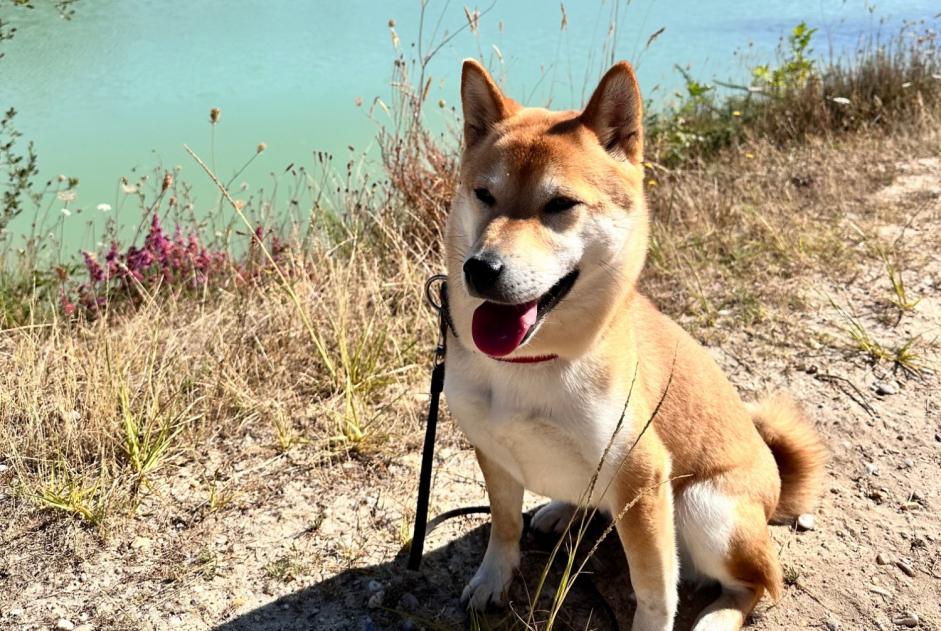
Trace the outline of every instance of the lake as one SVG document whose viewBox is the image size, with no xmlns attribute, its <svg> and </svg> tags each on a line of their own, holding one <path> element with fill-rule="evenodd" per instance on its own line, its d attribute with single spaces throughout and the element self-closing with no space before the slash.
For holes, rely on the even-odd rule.
<svg viewBox="0 0 941 631">
<path fill-rule="evenodd" d="M 202 155 L 210 154 L 210 108 L 222 109 L 214 140 L 216 161 L 223 176 L 229 176 L 263 141 L 268 148 L 239 179 L 253 188 L 270 182 L 270 173 L 281 173 L 289 163 L 312 164 L 312 151 L 326 150 L 346 161 L 350 146 L 373 157 L 376 122 L 366 115 L 376 96 L 390 102 L 394 52 L 388 20 L 394 19 L 401 49 L 408 55 L 419 33 L 420 2 L 297 2 L 228 0 L 100 1 L 80 0 L 68 22 L 47 6 L 28 11 L 3 4 L 4 17 L 19 29 L 14 39 L 0 44 L 0 106 L 18 109 L 17 125 L 36 146 L 43 178 L 63 173 L 80 179 L 72 209 L 83 208 L 85 221 L 99 204 L 121 207 L 120 178 L 137 169 L 181 165 L 183 177 L 194 184 L 195 204 L 207 211 L 217 203 L 213 187 L 181 148 L 186 142 Z M 466 28 L 440 49 L 429 68 L 433 86 L 429 102 L 455 106 L 461 59 L 481 55 L 505 77 L 508 93 L 529 103 L 578 108 L 607 64 L 605 41 L 613 43 L 613 56 L 635 62 L 644 92 L 662 106 L 680 84 L 674 63 L 687 67 L 699 78 L 747 80 L 747 66 L 772 59 L 780 37 L 802 20 L 819 29 L 813 44 L 819 56 L 850 51 L 864 35 L 895 35 L 904 20 L 937 20 L 937 1 L 899 0 L 892 2 L 771 0 L 743 5 L 711 0 L 659 0 L 567 2 L 567 26 L 561 30 L 562 12 L 558 2 L 502 1 L 483 14 L 476 35 Z M 430 1 L 424 23 L 425 50 L 435 28 L 438 39 L 467 25 L 463 4 Z M 78 220 L 64 228 L 65 240 L 93 239 Z M 23 231 L 32 219 L 24 217 L 13 229 Z M 647 47 L 648 38 L 662 28 L 662 33 Z"/>
</svg>

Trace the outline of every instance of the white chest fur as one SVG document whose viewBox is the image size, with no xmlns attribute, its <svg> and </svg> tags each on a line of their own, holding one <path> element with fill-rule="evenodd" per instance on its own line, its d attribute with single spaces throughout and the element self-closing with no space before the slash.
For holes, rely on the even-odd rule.
<svg viewBox="0 0 941 631">
<path fill-rule="evenodd" d="M 456 421 L 474 445 L 508 472 L 527 489 L 550 498 L 576 503 L 583 499 L 607 447 L 616 432 L 615 446 L 608 455 L 595 486 L 594 503 L 621 459 L 626 437 L 635 434 L 628 412 L 620 424 L 625 401 L 598 387 L 589 367 L 558 359 L 536 364 L 516 364 L 497 361 L 466 350 L 455 344 L 447 359 L 445 393 L 449 407 Z"/>
</svg>

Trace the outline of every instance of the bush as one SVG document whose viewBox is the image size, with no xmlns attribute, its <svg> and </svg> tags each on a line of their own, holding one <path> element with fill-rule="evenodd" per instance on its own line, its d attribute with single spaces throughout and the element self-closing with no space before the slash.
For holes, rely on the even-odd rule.
<svg viewBox="0 0 941 631">
<path fill-rule="evenodd" d="M 935 33 L 927 28 L 921 33 L 907 28 L 887 44 L 873 39 L 861 45 L 850 60 L 833 60 L 821 68 L 812 55 L 812 38 L 816 31 L 802 22 L 793 29 L 782 46 L 778 66 L 762 65 L 751 68 L 752 85 L 702 84 L 680 67 L 686 89 L 678 105 L 667 111 L 650 113 L 647 120 L 648 156 L 665 166 L 674 167 L 706 159 L 723 149 L 759 137 L 780 145 L 802 141 L 808 137 L 841 133 L 871 126 L 888 127 L 909 121 L 927 111 L 936 112 L 941 104 L 941 67 L 939 63 L 939 44 Z"/>
</svg>

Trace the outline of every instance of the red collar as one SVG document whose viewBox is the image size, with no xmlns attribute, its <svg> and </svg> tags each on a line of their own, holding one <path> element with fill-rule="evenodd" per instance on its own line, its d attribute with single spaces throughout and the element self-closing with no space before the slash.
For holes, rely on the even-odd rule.
<svg viewBox="0 0 941 631">
<path fill-rule="evenodd" d="M 492 357 L 494 360 L 510 363 L 518 363 L 522 364 L 539 363 L 553 360 L 558 358 L 558 355 L 552 354 L 546 355 L 512 358 Z"/>
</svg>

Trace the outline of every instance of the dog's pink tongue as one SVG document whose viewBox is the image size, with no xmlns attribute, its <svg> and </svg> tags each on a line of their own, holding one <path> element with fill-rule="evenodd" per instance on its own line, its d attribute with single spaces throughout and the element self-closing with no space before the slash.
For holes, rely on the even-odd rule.
<svg viewBox="0 0 941 631">
<path fill-rule="evenodd" d="M 537 302 L 536 300 L 516 305 L 504 305 L 491 302 L 484 302 L 474 311 L 472 325 L 472 335 L 477 348 L 487 355 L 498 357 L 504 356 L 514 351 L 520 344 L 531 327 L 535 324 L 537 315 Z"/>
</svg>

